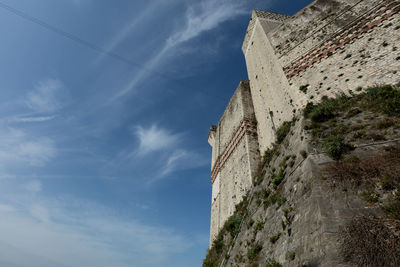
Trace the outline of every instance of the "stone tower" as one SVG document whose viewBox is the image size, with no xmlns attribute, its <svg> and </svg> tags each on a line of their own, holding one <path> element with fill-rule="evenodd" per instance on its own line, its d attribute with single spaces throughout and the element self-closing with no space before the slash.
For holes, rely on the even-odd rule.
<svg viewBox="0 0 400 267">
<path fill-rule="evenodd" d="M 275 139 L 275 129 L 284 121 L 289 120 L 292 116 L 293 107 L 289 104 L 292 97 L 287 90 L 289 83 L 271 44 L 267 34 L 280 25 L 289 17 L 285 15 L 255 10 L 254 10 L 247 30 L 242 48 L 246 61 L 252 97 L 254 102 L 255 115 L 258 123 L 258 131 L 260 151 L 265 151 Z"/>
<path fill-rule="evenodd" d="M 242 81 L 235 92 L 217 126 L 211 126 L 208 138 L 208 142 L 212 147 L 212 160 L 211 169 L 212 191 L 211 212 L 210 245 L 228 217 L 232 215 L 236 204 L 240 202 L 245 194 L 252 187 L 252 180 L 257 170 L 259 159 L 259 151 L 257 137 L 257 131 L 253 105 L 248 81 Z"/>
</svg>

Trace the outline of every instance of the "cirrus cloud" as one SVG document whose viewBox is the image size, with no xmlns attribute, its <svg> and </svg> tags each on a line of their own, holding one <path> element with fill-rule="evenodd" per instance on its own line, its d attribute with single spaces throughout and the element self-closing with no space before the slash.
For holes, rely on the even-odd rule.
<svg viewBox="0 0 400 267">
<path fill-rule="evenodd" d="M 145 155 L 151 152 L 162 150 L 175 146 L 178 142 L 180 138 L 182 138 L 183 134 L 177 133 L 173 133 L 166 129 L 160 127 L 154 124 L 148 128 L 145 128 L 141 126 L 136 127 L 134 132 L 137 137 L 139 141 L 139 145 L 138 152 L 139 155 Z"/>
<path fill-rule="evenodd" d="M 44 113 L 54 112 L 58 110 L 62 107 L 65 100 L 66 96 L 64 85 L 60 80 L 54 79 L 47 79 L 42 81 L 41 81 L 36 84 L 35 89 L 29 92 L 26 97 L 25 103 L 27 107 L 36 112 L 46 112 Z"/>
</svg>

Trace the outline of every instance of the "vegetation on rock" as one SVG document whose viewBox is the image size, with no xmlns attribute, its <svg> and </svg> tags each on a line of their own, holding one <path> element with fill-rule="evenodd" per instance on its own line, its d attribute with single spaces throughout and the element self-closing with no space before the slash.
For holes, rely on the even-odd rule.
<svg viewBox="0 0 400 267">
<path fill-rule="evenodd" d="M 343 94 L 333 98 L 323 97 L 320 104 L 308 103 L 303 112 L 304 116 L 308 121 L 305 126 L 305 130 L 309 131 L 314 139 L 327 153 L 331 157 L 336 160 L 341 159 L 344 154 L 350 151 L 354 148 L 352 143 L 363 142 L 370 140 L 375 142 L 386 140 L 392 135 L 396 135 L 396 129 L 400 129 L 400 92 L 399 85 L 394 86 L 390 85 L 384 85 L 367 88 L 364 92 L 357 95 L 352 94 L 348 95 Z"/>
<path fill-rule="evenodd" d="M 359 266 L 400 266 L 400 176 L 400 145 L 387 146 L 386 150 L 365 155 L 354 154 L 353 149 L 360 144 L 398 138 L 400 129 L 400 93 L 399 86 L 386 85 L 368 88 L 356 95 L 341 95 L 334 98 L 324 98 L 320 104 L 309 103 L 304 110 L 305 129 L 310 135 L 302 135 L 300 140 L 309 140 L 335 160 L 322 170 L 324 180 L 334 188 L 338 187 L 343 191 L 353 193 L 366 201 L 366 205 L 381 209 L 385 215 L 380 218 L 372 216 L 357 216 L 346 225 L 340 234 L 343 242 L 342 255 L 346 261 Z M 248 266 L 258 266 L 262 262 L 268 267 L 278 267 L 283 266 L 272 258 L 268 258 L 268 249 L 279 246 L 292 231 L 293 211 L 293 202 L 284 187 L 296 167 L 308 157 L 308 153 L 300 148 L 297 153 L 301 156 L 285 155 L 285 149 L 289 146 L 288 137 L 292 127 L 296 123 L 296 119 L 284 123 L 277 131 L 277 140 L 264 154 L 254 181 L 253 197 L 247 196 L 237 205 L 234 213 L 226 222 L 209 250 L 202 267 L 218 267 L 224 259 Z M 259 213 L 255 218 L 255 212 L 261 207 L 271 209 L 262 213 L 280 212 L 279 222 L 284 230 L 268 229 L 269 219 Z M 287 260 L 299 265 L 302 255 L 293 251 L 286 255 Z M 241 247 L 231 260 L 228 252 L 233 245 Z M 236 235 L 246 233 L 247 239 L 234 243 Z M 301 182 L 306 181 L 306 177 L 291 177 L 292 181 Z M 270 233 L 269 242 L 264 243 L 260 240 L 267 240 L 266 233 Z"/>
</svg>

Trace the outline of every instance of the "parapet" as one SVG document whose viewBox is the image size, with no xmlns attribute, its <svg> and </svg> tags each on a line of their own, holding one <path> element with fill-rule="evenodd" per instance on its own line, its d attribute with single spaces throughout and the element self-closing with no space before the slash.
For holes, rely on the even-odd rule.
<svg viewBox="0 0 400 267">
<path fill-rule="evenodd" d="M 258 18 L 265 19 L 273 21 L 278 21 L 282 22 L 291 17 L 289 15 L 277 13 L 265 11 L 263 10 L 253 10 L 253 12 L 252 16 L 254 16 Z"/>
<path fill-rule="evenodd" d="M 209 132 L 208 139 L 208 143 L 211 144 L 209 145 L 213 147 L 214 145 L 214 141 L 217 128 L 217 126 L 215 125 L 211 125 Z"/>
<path fill-rule="evenodd" d="M 253 10 L 243 43 L 242 48 L 243 53 L 246 53 L 247 47 L 248 47 L 252 32 L 257 19 L 259 19 L 268 24 L 270 29 L 268 30 L 271 30 L 277 26 L 282 23 L 287 19 L 291 17 L 290 16 L 283 14 L 258 10 Z"/>
</svg>

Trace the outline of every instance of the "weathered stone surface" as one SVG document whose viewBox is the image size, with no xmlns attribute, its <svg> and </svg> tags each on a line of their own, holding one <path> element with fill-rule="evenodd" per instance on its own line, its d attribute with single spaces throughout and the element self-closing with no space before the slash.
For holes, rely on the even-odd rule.
<svg viewBox="0 0 400 267">
<path fill-rule="evenodd" d="M 287 170 L 283 183 L 277 188 L 277 192 L 286 198 L 286 202 L 280 206 L 274 204 L 264 209 L 262 202 L 259 206 L 254 199 L 248 209 L 250 215 L 246 218 L 239 234 L 234 244 L 225 266 L 250 266 L 247 257 L 249 247 L 256 242 L 262 244 L 262 249 L 254 263 L 264 266 L 267 258 L 274 258 L 284 266 L 353 266 L 345 262 L 339 251 L 343 241 L 339 233 L 347 223 L 356 216 L 365 214 L 381 216 L 383 212 L 378 205 L 371 206 L 360 198 L 359 192 L 350 188 L 336 187 L 326 181 L 321 173 L 327 164 L 334 161 L 321 151 L 317 151 L 309 145 L 310 141 L 303 129 L 303 122 L 299 121 L 292 129 L 292 134 L 286 142 L 287 146 L 281 146 L 279 151 L 280 156 L 274 159 L 267 171 L 261 184 L 253 188 L 253 192 L 260 192 L 270 184 L 269 177 L 273 168 L 278 170 L 285 156 L 290 155 L 296 155 L 295 164 Z M 361 157 L 381 150 L 389 144 L 373 146 L 356 149 L 354 153 Z M 249 220 L 256 222 L 260 220 L 265 222 L 263 229 L 257 232 L 253 243 L 254 231 L 254 226 L 248 227 Z M 275 243 L 271 243 L 269 239 L 280 232 L 280 237 Z M 301 150 L 307 151 L 308 155 L 306 159 L 301 158 Z M 247 260 L 243 262 L 238 261 L 240 254 Z M 296 257 L 290 260 L 289 255 L 294 252 Z"/>
<path fill-rule="evenodd" d="M 400 0 L 316 0 L 293 16 L 289 16 L 256 10 L 252 14 L 242 47 L 248 71 L 249 82 L 241 82 L 226 109 L 217 126 L 211 127 L 208 140 L 212 148 L 212 195 L 210 241 L 210 245 L 226 220 L 233 212 L 235 206 L 249 190 L 253 188 L 252 183 L 261 154 L 275 142 L 277 129 L 301 110 L 310 101 L 319 102 L 324 96 L 331 97 L 344 93 L 349 94 L 358 87 L 365 87 L 381 84 L 394 84 L 400 82 Z M 275 245 L 279 250 L 262 251 L 266 255 L 272 255 L 282 260 L 292 251 L 307 252 L 308 258 L 296 258 L 294 265 L 305 262 L 340 265 L 335 259 L 338 247 L 335 243 L 337 228 L 352 214 L 362 212 L 366 209 L 358 198 L 345 193 L 330 192 L 320 180 L 316 179 L 318 166 L 330 160 L 322 155 L 314 155 L 309 157 L 291 176 L 285 186 L 295 200 L 301 216 L 294 218 L 291 235 L 282 236 Z M 277 211 L 267 209 L 268 225 L 264 230 L 270 235 L 278 230 L 282 215 Z M 291 153 L 297 153 L 302 149 L 313 152 L 306 142 L 296 140 L 291 143 Z M 301 176 L 302 183 L 295 183 L 291 180 Z M 299 91 L 300 86 L 306 86 L 307 90 Z"/>
<path fill-rule="evenodd" d="M 228 217 L 232 215 L 234 211 L 235 205 L 239 203 L 252 186 L 252 182 L 260 159 L 258 146 L 255 120 L 252 100 L 248 82 L 242 81 L 235 92 L 217 126 L 211 127 L 209 137 L 209 142 L 213 148 L 211 172 L 212 180 L 212 198 L 210 236 L 210 245 Z"/>
</svg>

